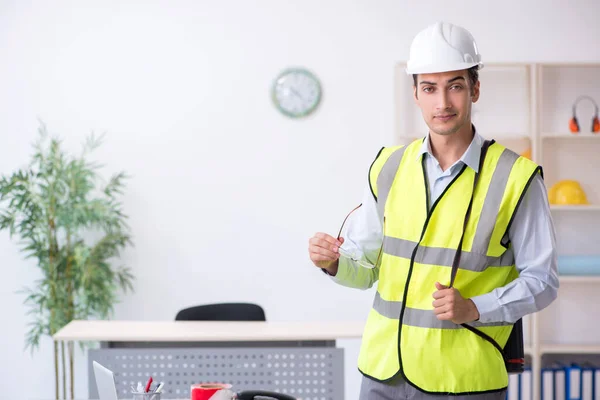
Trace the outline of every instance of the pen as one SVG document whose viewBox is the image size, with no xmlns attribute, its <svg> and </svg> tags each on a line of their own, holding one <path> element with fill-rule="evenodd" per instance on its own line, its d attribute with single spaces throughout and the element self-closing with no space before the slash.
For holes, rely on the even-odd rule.
<svg viewBox="0 0 600 400">
<path fill-rule="evenodd" d="M 155 390 L 155 393 L 160 393 L 164 385 L 164 382 L 161 382 Z"/>
<path fill-rule="evenodd" d="M 150 389 L 153 379 L 151 376 L 150 376 L 147 383 L 145 388 L 145 392 L 148 393 Z"/>
</svg>

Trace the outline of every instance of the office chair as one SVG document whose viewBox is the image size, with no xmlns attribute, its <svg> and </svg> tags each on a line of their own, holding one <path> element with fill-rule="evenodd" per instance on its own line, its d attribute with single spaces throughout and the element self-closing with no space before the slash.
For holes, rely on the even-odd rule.
<svg viewBox="0 0 600 400">
<path fill-rule="evenodd" d="M 219 303 L 215 304 L 210 304 L 191 307 L 180 310 L 177 314 L 175 320 L 178 321 L 266 321 L 265 313 L 262 307 L 256 304 L 248 303 Z"/>
</svg>

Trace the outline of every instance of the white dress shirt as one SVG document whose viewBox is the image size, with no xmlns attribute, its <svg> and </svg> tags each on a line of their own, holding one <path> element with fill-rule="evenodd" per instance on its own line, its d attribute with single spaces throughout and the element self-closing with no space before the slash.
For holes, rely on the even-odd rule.
<svg viewBox="0 0 600 400">
<path fill-rule="evenodd" d="M 519 277 L 505 286 L 497 288 L 488 293 L 471 298 L 480 313 L 480 322 L 514 322 L 528 314 L 536 312 L 548 306 L 557 296 L 559 284 L 557 266 L 556 235 L 548 202 L 546 188 L 541 175 L 537 174 L 532 181 L 518 209 L 509 230 L 508 237 L 512 246 Z M 361 205 L 348 219 L 342 235 L 344 239 L 342 248 L 375 265 L 382 243 L 382 226 L 383 216 L 378 213 L 375 199 L 367 182 Z M 484 140 L 476 131 L 473 140 L 461 158 L 444 172 L 430 149 L 429 134 L 424 141 L 418 157 L 414 162 L 419 162 L 422 154 L 426 159 L 425 168 L 429 185 L 430 207 L 465 165 L 478 172 L 480 152 Z M 378 279 L 378 268 L 371 269 L 363 267 L 346 257 L 340 255 L 338 273 L 330 278 L 344 286 L 362 289 L 370 289 Z"/>
</svg>

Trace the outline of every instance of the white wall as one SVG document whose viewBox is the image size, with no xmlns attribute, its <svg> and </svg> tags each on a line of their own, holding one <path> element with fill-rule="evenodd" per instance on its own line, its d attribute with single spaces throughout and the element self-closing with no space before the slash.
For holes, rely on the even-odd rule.
<svg viewBox="0 0 600 400">
<path fill-rule="evenodd" d="M 124 201 L 136 243 L 122 257 L 137 277 L 135 293 L 124 297 L 116 309 L 115 319 L 172 319 L 179 308 L 199 303 L 223 301 L 253 301 L 264 305 L 269 320 L 364 320 L 371 302 L 372 291 L 362 292 L 334 286 L 307 258 L 307 239 L 316 231 L 334 232 L 347 211 L 359 202 L 369 165 L 378 148 L 393 141 L 393 65 L 406 59 L 411 38 L 418 30 L 440 18 L 465 26 L 475 35 L 485 61 L 600 61 L 598 45 L 600 2 L 589 0 L 555 2 L 514 0 L 494 3 L 478 1 L 439 2 L 310 0 L 298 1 L 73 1 L 12 1 L 0 3 L 0 171 L 7 174 L 27 162 L 40 118 L 74 150 L 90 131 L 107 132 L 106 142 L 97 155 L 110 172 L 123 169 L 132 175 Z M 1 366 L 4 398 L 50 398 L 53 394 L 52 344 L 48 339 L 33 357 L 22 350 L 28 321 L 18 290 L 38 277 L 34 263 L 24 261 L 5 231 L 0 234 L 0 251 L 4 276 L 0 292 L 4 321 L 0 346 Z M 279 115 L 270 102 L 269 91 L 273 79 L 283 68 L 295 65 L 307 66 L 321 78 L 325 97 L 316 115 L 296 122 Z M 359 341 L 343 341 L 347 349 L 347 399 L 356 399 L 360 381 L 355 365 Z M 78 398 L 87 396 L 86 366 L 80 358 L 76 373 Z"/>
</svg>

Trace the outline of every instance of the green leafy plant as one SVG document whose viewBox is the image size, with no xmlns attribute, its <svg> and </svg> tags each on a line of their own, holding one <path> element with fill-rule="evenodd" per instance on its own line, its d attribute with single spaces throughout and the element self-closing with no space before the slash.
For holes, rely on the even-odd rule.
<svg viewBox="0 0 600 400">
<path fill-rule="evenodd" d="M 49 136 L 45 126 L 41 124 L 32 159 L 28 167 L 0 178 L 0 230 L 9 230 L 11 238 L 19 238 L 20 249 L 27 259 L 34 259 L 41 272 L 41 277 L 33 286 L 25 289 L 25 301 L 32 319 L 25 345 L 33 351 L 38 347 L 42 336 L 53 335 L 72 320 L 109 318 L 118 299 L 118 292 L 132 290 L 133 277 L 129 268 L 115 265 L 121 250 L 132 242 L 119 197 L 123 192 L 126 176 L 122 171 L 114 175 L 103 185 L 98 172 L 102 165 L 88 161 L 89 154 L 101 144 L 102 137 L 89 136 L 83 146 L 83 153 L 77 157 L 69 154 L 63 149 L 61 140 Z M 62 359 L 63 398 L 66 398 L 67 387 L 66 378 L 67 374 L 64 342 L 60 347 L 54 342 L 55 395 L 59 399 L 59 351 Z M 70 398 L 74 398 L 73 371 L 73 342 L 67 345 L 70 382 Z"/>
</svg>

